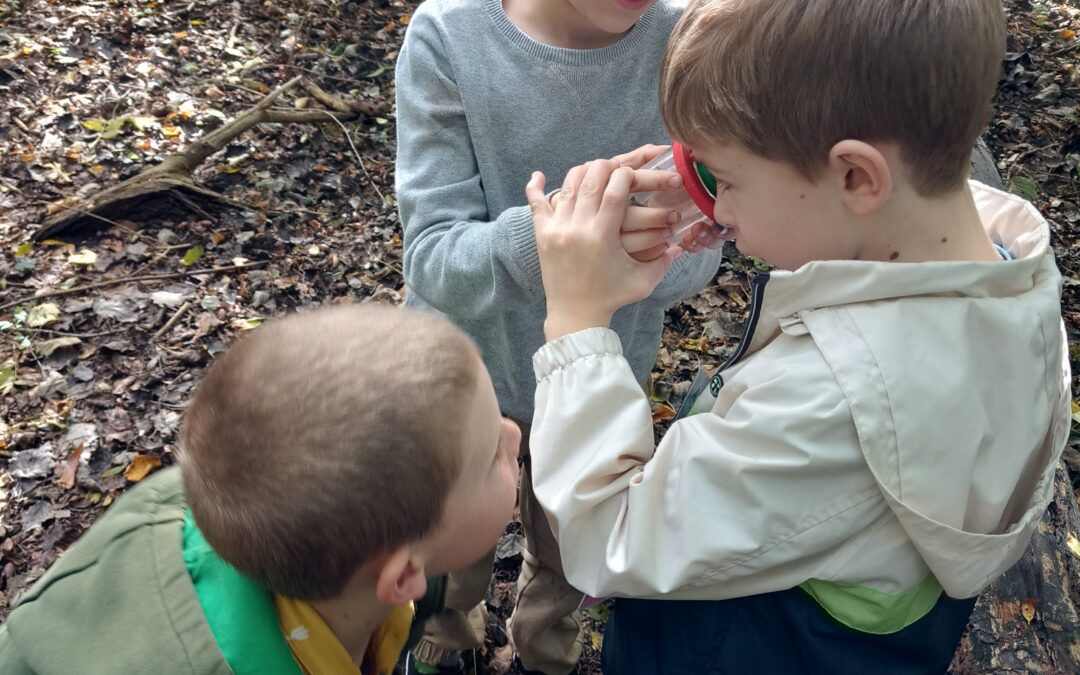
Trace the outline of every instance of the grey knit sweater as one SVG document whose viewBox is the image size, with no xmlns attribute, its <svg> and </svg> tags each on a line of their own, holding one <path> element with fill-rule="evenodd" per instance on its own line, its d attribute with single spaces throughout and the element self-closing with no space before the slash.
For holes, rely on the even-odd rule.
<svg viewBox="0 0 1080 675">
<path fill-rule="evenodd" d="M 493 379 L 503 414 L 531 421 L 536 386 L 530 357 L 544 342 L 543 329 L 546 307 L 531 218 L 523 189 L 533 170 L 544 172 L 550 189 L 559 186 L 569 168 L 594 158 L 613 156 L 647 143 L 668 143 L 657 102 L 659 64 L 669 35 L 683 7 L 663 0 L 646 12 L 632 30 L 617 43 L 598 50 L 573 50 L 546 46 L 525 35 L 504 14 L 500 0 L 426 0 L 413 15 L 396 66 L 398 148 L 396 185 L 404 236 L 404 271 L 409 290 L 407 304 L 446 316 L 476 340 Z M 718 251 L 681 256 L 650 298 L 617 311 L 612 323 L 636 376 L 644 383 L 655 361 L 666 307 L 704 287 L 715 275 L 720 259 Z"/>
</svg>

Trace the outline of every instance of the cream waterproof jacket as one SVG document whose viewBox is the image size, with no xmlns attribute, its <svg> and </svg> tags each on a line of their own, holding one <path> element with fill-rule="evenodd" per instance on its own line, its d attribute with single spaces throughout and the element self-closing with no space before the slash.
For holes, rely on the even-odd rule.
<svg viewBox="0 0 1080 675">
<path fill-rule="evenodd" d="M 567 580 L 588 595 L 720 599 L 789 589 L 814 579 L 899 596 L 934 579 L 951 597 L 972 597 L 1019 558 L 1051 497 L 1054 472 L 1070 426 L 1070 378 L 1060 314 L 1060 278 L 1049 243 L 1048 226 L 1030 203 L 973 182 L 970 186 L 988 234 L 1012 253 L 1015 261 L 905 264 L 846 261 L 812 262 L 793 272 L 775 272 L 755 280 L 755 307 L 740 359 L 713 380 L 719 391 L 703 412 L 677 421 L 655 447 L 649 404 L 626 362 L 616 333 L 594 328 L 549 342 L 533 356 L 538 386 L 531 442 L 533 487 L 558 537 Z"/>
</svg>

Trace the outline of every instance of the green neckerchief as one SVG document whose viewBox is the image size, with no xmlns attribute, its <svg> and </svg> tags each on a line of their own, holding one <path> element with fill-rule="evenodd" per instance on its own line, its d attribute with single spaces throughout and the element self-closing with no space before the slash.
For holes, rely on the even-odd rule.
<svg viewBox="0 0 1080 675">
<path fill-rule="evenodd" d="M 219 558 L 209 545 L 196 525 L 190 511 L 186 511 L 183 523 L 183 557 L 211 631 L 227 663 L 236 675 L 302 675 L 302 671 L 294 659 L 281 631 L 276 608 L 272 595 Z"/>
</svg>

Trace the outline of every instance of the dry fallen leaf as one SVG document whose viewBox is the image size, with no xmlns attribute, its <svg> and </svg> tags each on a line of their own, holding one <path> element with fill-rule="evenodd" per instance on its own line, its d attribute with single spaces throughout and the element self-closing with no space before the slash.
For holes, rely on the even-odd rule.
<svg viewBox="0 0 1080 675">
<path fill-rule="evenodd" d="M 161 462 L 160 458 L 140 455 L 135 457 L 129 465 L 124 471 L 125 478 L 131 482 L 138 482 L 145 478 L 152 470 L 160 466 Z"/>
<path fill-rule="evenodd" d="M 51 356 L 54 352 L 61 348 L 77 345 L 81 343 L 81 339 L 76 336 L 65 336 L 33 343 L 33 352 L 39 356 L 44 357 Z"/>
<path fill-rule="evenodd" d="M 1080 540 L 1070 532 L 1068 533 L 1066 542 L 1068 547 L 1072 553 L 1080 557 Z"/>
<path fill-rule="evenodd" d="M 674 419 L 676 417 L 677 413 L 675 409 L 666 403 L 662 403 L 656 407 L 652 414 L 653 423 Z"/>
<path fill-rule="evenodd" d="M 42 327 L 56 321 L 60 315 L 60 309 L 55 303 L 43 303 L 31 309 L 25 322 L 29 327 L 36 328 Z"/>
<path fill-rule="evenodd" d="M 84 448 L 84 444 L 78 442 L 72 450 L 59 466 L 57 484 L 64 489 L 71 489 L 74 485 L 80 457 Z"/>
<path fill-rule="evenodd" d="M 1021 609 L 1022 615 L 1029 624 L 1033 621 L 1036 613 L 1036 606 L 1037 602 L 1034 598 L 1030 598 L 1022 604 Z"/>
<path fill-rule="evenodd" d="M 68 254 L 68 263 L 74 265 L 93 265 L 96 261 L 98 256 L 95 252 L 85 248 L 75 253 Z"/>
</svg>

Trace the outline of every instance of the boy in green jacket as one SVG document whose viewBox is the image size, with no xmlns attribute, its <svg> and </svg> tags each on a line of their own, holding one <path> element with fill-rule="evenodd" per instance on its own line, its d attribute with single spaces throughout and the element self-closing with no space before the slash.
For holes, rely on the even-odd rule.
<svg viewBox="0 0 1080 675">
<path fill-rule="evenodd" d="M 28 591 L 0 631 L 0 673 L 358 673 L 383 675 L 392 672 L 419 617 L 414 601 L 439 594 L 428 579 L 468 565 L 490 551 L 509 520 L 516 498 L 518 427 L 500 416 L 492 384 L 473 342 L 448 322 L 410 310 L 372 306 L 323 308 L 271 322 L 238 343 L 212 365 L 186 413 L 178 468 L 165 469 L 128 492 Z"/>
</svg>

